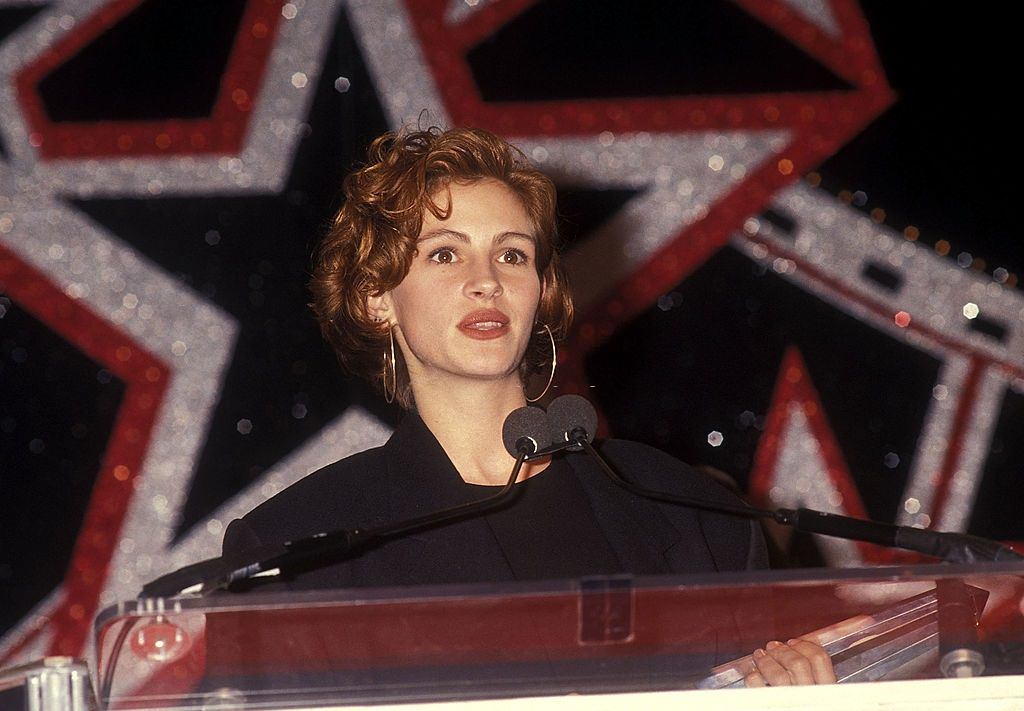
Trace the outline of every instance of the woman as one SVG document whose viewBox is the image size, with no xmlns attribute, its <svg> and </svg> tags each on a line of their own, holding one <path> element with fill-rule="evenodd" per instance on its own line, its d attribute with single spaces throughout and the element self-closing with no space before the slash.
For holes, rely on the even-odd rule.
<svg viewBox="0 0 1024 711">
<path fill-rule="evenodd" d="M 573 310 L 555 247 L 555 186 L 508 143 L 482 130 L 432 130 L 383 135 L 371 145 L 368 165 L 350 175 L 344 183 L 345 202 L 317 254 L 312 282 L 313 308 L 324 335 L 347 368 L 367 377 L 409 412 L 386 445 L 342 460 L 305 478 L 228 527 L 224 555 L 237 556 L 254 545 L 285 542 L 330 529 L 381 526 L 482 498 L 507 479 L 514 461 L 501 442 L 505 416 L 528 401 L 523 387 L 529 373 L 551 366 L 555 342 L 566 334 Z M 642 500 L 616 488 L 584 457 L 530 461 L 522 471 L 512 503 L 498 511 L 392 540 L 352 560 L 339 561 L 298 576 L 292 587 L 340 587 L 578 577 L 597 574 L 694 572 L 765 567 L 766 557 L 759 528 L 751 522 Z M 661 452 L 630 442 L 608 442 L 602 453 L 643 485 L 730 503 L 731 495 Z M 827 654 L 807 641 L 759 649 L 748 685 L 834 681 Z"/>
</svg>

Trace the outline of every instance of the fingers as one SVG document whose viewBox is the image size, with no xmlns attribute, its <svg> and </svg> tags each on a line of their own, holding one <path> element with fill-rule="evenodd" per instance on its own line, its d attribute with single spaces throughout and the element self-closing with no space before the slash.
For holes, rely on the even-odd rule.
<svg viewBox="0 0 1024 711">
<path fill-rule="evenodd" d="M 768 686 L 760 672 L 756 671 L 752 671 L 744 677 L 744 683 L 746 687 L 751 688 Z"/>
<path fill-rule="evenodd" d="M 803 685 L 813 683 L 813 675 L 809 661 L 802 655 L 786 646 L 776 642 L 769 642 L 764 649 L 755 650 L 752 656 L 754 663 L 767 685 L 774 686 Z"/>
<path fill-rule="evenodd" d="M 745 685 L 750 686 L 777 686 L 834 683 L 836 679 L 830 658 L 822 647 L 807 640 L 797 639 L 785 644 L 773 641 L 768 643 L 764 649 L 755 650 L 752 657 L 756 670 L 745 677 Z"/>
<path fill-rule="evenodd" d="M 788 641 L 788 646 L 803 656 L 810 662 L 813 681 L 812 683 L 819 684 L 835 683 L 837 679 L 834 670 L 831 658 L 821 646 L 808 640 L 797 639 Z"/>
</svg>

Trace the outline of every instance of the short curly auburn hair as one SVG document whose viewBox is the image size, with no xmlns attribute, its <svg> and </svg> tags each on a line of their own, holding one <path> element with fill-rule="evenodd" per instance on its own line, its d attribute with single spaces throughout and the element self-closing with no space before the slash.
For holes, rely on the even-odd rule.
<svg viewBox="0 0 1024 711">
<path fill-rule="evenodd" d="M 565 338 L 573 316 L 572 300 L 558 256 L 555 186 L 547 176 L 531 166 L 523 153 L 499 137 L 480 129 L 462 128 L 444 130 L 435 127 L 425 130 L 405 130 L 380 136 L 369 147 L 367 165 L 347 175 L 343 185 L 344 202 L 315 254 L 310 288 L 313 296 L 312 308 L 323 335 L 347 370 L 364 377 L 382 391 L 384 380 L 384 351 L 389 345 L 388 325 L 376 322 L 368 311 L 367 298 L 388 292 L 402 282 L 410 268 L 427 209 L 439 219 L 446 219 L 452 210 L 448 201 L 438 205 L 437 193 L 453 182 L 462 183 L 491 179 L 504 183 L 518 196 L 537 229 L 537 253 L 535 263 L 544 291 L 537 310 L 537 322 L 548 325 L 557 342 Z M 525 382 L 530 373 L 550 366 L 550 342 L 545 331 L 531 338 L 520 372 Z M 409 378 L 402 355 L 398 352 L 396 400 L 407 410 L 413 403 Z"/>
</svg>

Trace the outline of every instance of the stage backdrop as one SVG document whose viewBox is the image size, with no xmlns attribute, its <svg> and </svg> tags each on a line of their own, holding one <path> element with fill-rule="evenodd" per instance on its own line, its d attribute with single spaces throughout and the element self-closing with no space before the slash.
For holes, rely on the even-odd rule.
<svg viewBox="0 0 1024 711">
<path fill-rule="evenodd" d="M 340 179 L 381 131 L 411 124 L 478 125 L 510 138 L 560 186 L 563 239 L 581 314 L 560 359 L 559 392 L 585 392 L 600 409 L 607 433 L 643 441 L 724 474 L 757 503 L 810 507 L 1009 540 L 1023 539 L 1024 300 L 1016 282 L 1024 261 L 1019 239 L 1019 122 L 1005 100 L 1016 91 L 1017 23 L 971 6 L 885 0 L 709 0 L 622 2 L 551 0 L 0 0 L 0 662 L 83 651 L 93 614 L 171 568 L 216 554 L 226 523 L 317 467 L 385 440 L 397 417 L 369 388 L 341 373 L 310 318 L 305 289 L 311 251 L 337 203 Z M 855 565 L 893 561 L 891 554 L 862 545 L 796 539 L 781 544 L 798 564 Z"/>
</svg>

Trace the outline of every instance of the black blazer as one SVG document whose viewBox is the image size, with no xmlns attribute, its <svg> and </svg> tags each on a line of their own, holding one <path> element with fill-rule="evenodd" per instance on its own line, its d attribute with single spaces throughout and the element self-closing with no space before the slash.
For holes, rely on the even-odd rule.
<svg viewBox="0 0 1024 711">
<path fill-rule="evenodd" d="M 470 500 L 473 496 L 435 438 L 416 413 L 409 413 L 385 445 L 348 457 L 311 474 L 230 524 L 224 536 L 224 555 L 234 560 L 256 545 L 281 543 L 328 530 L 376 527 L 430 513 Z M 566 461 L 585 489 L 597 520 L 625 569 L 634 574 L 690 573 L 767 568 L 767 555 L 760 527 L 756 522 L 638 498 L 613 484 L 585 454 L 569 454 Z M 500 547 L 484 518 L 478 517 L 407 535 L 364 552 L 361 556 L 302 573 L 286 584 L 291 590 L 419 584 L 510 581 L 515 579 Z M 610 440 L 599 446 L 603 454 L 624 474 L 645 487 L 735 505 L 736 498 L 719 485 L 660 451 L 638 443 Z"/>
</svg>

